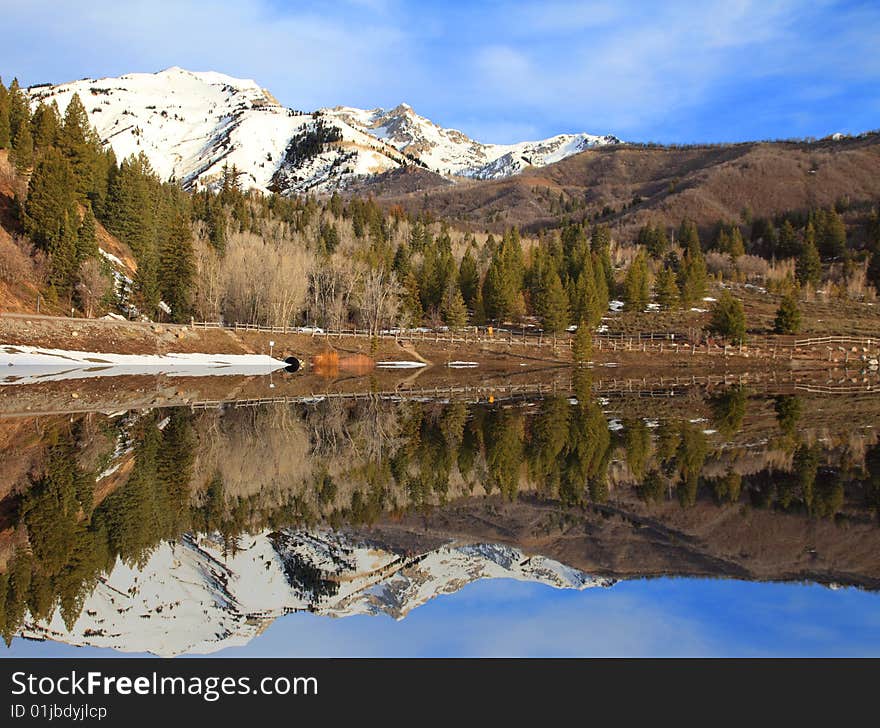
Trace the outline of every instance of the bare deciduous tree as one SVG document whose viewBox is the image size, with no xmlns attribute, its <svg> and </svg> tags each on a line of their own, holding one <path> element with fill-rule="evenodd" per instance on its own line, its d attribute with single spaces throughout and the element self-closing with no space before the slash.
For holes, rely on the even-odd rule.
<svg viewBox="0 0 880 728">
<path fill-rule="evenodd" d="M 79 269 L 76 291 L 86 317 L 92 317 L 96 303 L 100 301 L 110 288 L 110 281 L 103 271 L 100 262 L 94 258 L 89 258 L 82 262 Z"/>
<path fill-rule="evenodd" d="M 313 321 L 324 327 L 338 329 L 348 324 L 355 294 L 362 277 L 362 272 L 347 256 L 324 261 L 313 269 L 310 278 L 310 315 Z"/>
<path fill-rule="evenodd" d="M 226 320 L 280 326 L 292 324 L 304 306 L 309 285 L 309 275 L 312 265 L 312 256 L 303 248 L 282 239 L 264 238 L 251 233 L 238 233 L 229 237 L 225 254 L 220 261 L 219 275 L 199 283 L 203 290 L 199 298 L 207 302 L 216 301 L 217 297 L 214 287 L 218 282 L 221 292 L 219 309 Z M 209 263 L 204 263 L 204 269 L 209 273 L 213 273 Z"/>
<path fill-rule="evenodd" d="M 392 322 L 396 317 L 399 306 L 398 283 L 394 273 L 378 269 L 371 269 L 365 274 L 358 293 L 358 305 L 361 318 L 372 336 L 378 334 L 383 324 Z"/>
<path fill-rule="evenodd" d="M 194 307 L 197 317 L 203 320 L 216 321 L 221 318 L 221 306 L 223 297 L 222 272 L 222 261 L 213 249 L 202 238 L 197 238 L 194 245 L 196 273 L 195 278 L 197 284 L 194 296 Z"/>
</svg>

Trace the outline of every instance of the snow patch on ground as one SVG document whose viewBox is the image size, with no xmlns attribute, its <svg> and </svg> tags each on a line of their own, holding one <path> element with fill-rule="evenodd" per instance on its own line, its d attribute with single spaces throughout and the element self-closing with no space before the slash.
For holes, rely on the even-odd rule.
<svg viewBox="0 0 880 728">
<path fill-rule="evenodd" d="M 20 384 L 46 381 L 140 374 L 162 374 L 182 376 L 199 376 L 241 374 L 248 375 L 268 373 L 285 367 L 287 363 L 264 355 L 250 355 L 185 353 L 171 353 L 163 355 L 145 355 L 98 353 L 14 345 L 0 345 L 0 384 Z"/>
<path fill-rule="evenodd" d="M 425 362 L 413 361 L 381 361 L 376 363 L 376 368 L 391 369 L 400 369 L 421 368 L 426 366 Z"/>
</svg>

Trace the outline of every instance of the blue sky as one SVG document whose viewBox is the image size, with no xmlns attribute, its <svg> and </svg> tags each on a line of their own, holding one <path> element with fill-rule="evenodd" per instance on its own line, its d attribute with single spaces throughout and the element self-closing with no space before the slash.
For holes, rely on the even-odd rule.
<svg viewBox="0 0 880 728">
<path fill-rule="evenodd" d="M 279 619 L 247 646 L 218 653 L 224 657 L 365 656 L 880 656 L 880 595 L 852 589 L 832 590 L 817 585 L 754 583 L 729 580 L 665 579 L 624 581 L 608 589 L 594 588 L 579 592 L 505 580 L 488 580 L 472 584 L 452 595 L 437 597 L 398 622 L 386 617 L 357 616 L 338 619 L 296 613 Z M 81 649 L 54 643 L 39 643 L 16 639 L 9 650 L 0 647 L 0 657 L 117 656 L 113 651 Z"/>
<path fill-rule="evenodd" d="M 336 104 L 392 107 L 403 100 L 442 125 L 456 127 L 481 140 L 505 142 L 569 131 L 613 133 L 630 140 L 680 142 L 823 135 L 837 131 L 857 132 L 880 127 L 880 3 L 819 0 L 707 0 L 703 2 L 606 1 L 486 2 L 382 0 L 341 0 L 335 3 L 277 0 L 91 0 L 87 3 L 59 3 L 52 0 L 0 0 L 0 18 L 15 32 L 4 32 L 0 52 L 0 71 L 7 82 L 15 73 L 27 84 L 161 69 L 173 65 L 257 79 L 287 105 L 306 110 Z"/>
</svg>

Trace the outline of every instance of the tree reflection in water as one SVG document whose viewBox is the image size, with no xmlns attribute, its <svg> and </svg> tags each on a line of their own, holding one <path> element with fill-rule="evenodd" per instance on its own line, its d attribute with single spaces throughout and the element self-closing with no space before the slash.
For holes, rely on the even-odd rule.
<svg viewBox="0 0 880 728">
<path fill-rule="evenodd" d="M 572 395 L 499 402 L 405 402 L 372 398 L 199 412 L 183 409 L 131 412 L 115 418 L 87 415 L 41 420 L 39 440 L 17 438 L 8 451 L 19 468 L 0 511 L 4 537 L 0 559 L 0 628 L 8 644 L 26 619 L 46 620 L 58 609 L 68 628 L 78 619 L 85 597 L 118 560 L 134 568 L 146 561 L 158 544 L 189 532 L 217 534 L 227 552 L 235 552 L 240 534 L 288 527 L 350 527 L 398 519 L 409 513 L 428 514 L 449 504 L 494 496 L 510 502 L 529 497 L 575 513 L 625 502 L 647 520 L 673 503 L 686 510 L 701 502 L 715 508 L 755 508 L 802 519 L 804 530 L 817 518 L 846 522 L 876 520 L 880 501 L 880 447 L 871 428 L 853 436 L 853 418 L 842 416 L 837 430 L 804 427 L 805 404 L 795 395 L 757 396 L 738 386 L 710 396 L 691 397 L 671 411 L 650 412 L 651 402 L 599 401 L 592 395 L 590 377 L 580 374 Z M 298 568 L 323 590 L 332 588 L 310 564 Z"/>
</svg>

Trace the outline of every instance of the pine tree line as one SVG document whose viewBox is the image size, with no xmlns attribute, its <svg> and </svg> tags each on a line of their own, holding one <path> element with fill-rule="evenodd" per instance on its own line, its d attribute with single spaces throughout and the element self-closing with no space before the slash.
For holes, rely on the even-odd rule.
<svg viewBox="0 0 880 728">
<path fill-rule="evenodd" d="M 236 167 L 225 166 L 217 179 L 204 188 L 187 194 L 176 181 L 160 181 L 143 153 L 118 162 L 91 127 L 80 99 L 74 95 L 62 116 L 56 104 L 40 104 L 31 112 L 25 93 L 14 80 L 8 90 L 0 84 L 0 146 L 8 148 L 20 174 L 29 179 L 27 199 L 19 204 L 23 226 L 37 248 L 48 255 L 48 295 L 91 309 L 95 299 L 94 270 L 104 265 L 98 251 L 99 222 L 130 248 L 137 264 L 131 304 L 147 317 L 164 317 L 162 302 L 175 321 L 186 321 L 191 314 L 203 314 L 195 247 L 204 238 L 216 259 L 223 261 L 230 240 L 245 233 L 256 236 L 280 250 L 298 240 L 290 255 L 307 253 L 310 261 L 303 288 L 318 310 L 305 310 L 303 301 L 280 307 L 288 321 L 323 318 L 314 269 L 343 255 L 361 271 L 378 271 L 393 291 L 395 313 L 386 312 L 389 324 L 443 323 L 454 328 L 469 324 L 519 322 L 534 316 L 549 334 L 577 325 L 597 326 L 613 295 L 622 297 L 628 309 L 643 310 L 652 299 L 663 309 L 693 305 L 705 296 L 708 277 L 704 249 L 720 251 L 734 258 L 747 254 L 795 257 L 798 282 L 815 286 L 821 281 L 823 261 L 851 255 L 852 236 L 836 208 L 815 210 L 805 215 L 753 220 L 749 238 L 741 225 L 721 220 L 705 247 L 694 222 L 684 220 L 676 232 L 656 223 L 643 226 L 635 240 L 640 249 L 620 283 L 611 261 L 611 232 L 606 224 L 570 223 L 541 234 L 537 241 L 523 241 L 515 228 L 479 244 L 473 235 L 454 234 L 427 213 L 412 216 L 397 208 L 385 211 L 374 199 L 306 196 L 292 198 L 243 190 Z M 880 285 L 880 223 L 874 210 L 864 234 L 873 284 Z M 359 305 L 353 296 L 342 315 L 356 317 Z M 88 276 L 82 265 L 94 260 Z M 400 226 L 410 232 L 400 240 Z"/>
</svg>

